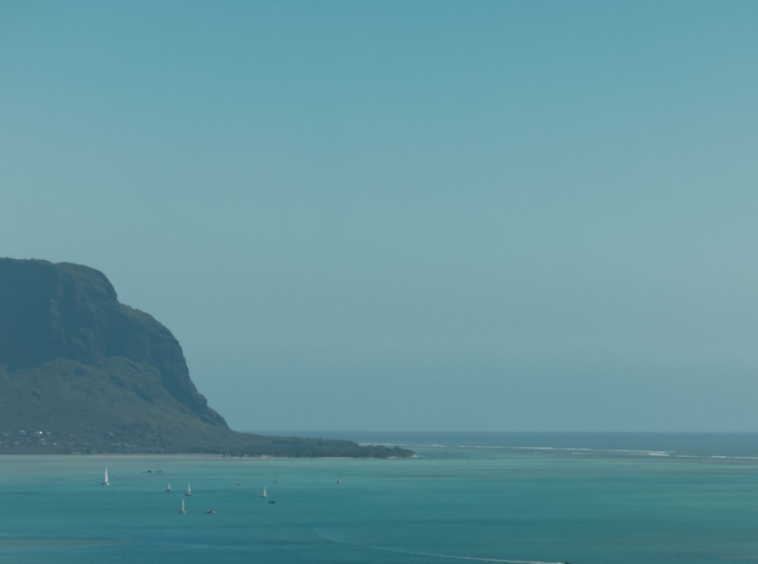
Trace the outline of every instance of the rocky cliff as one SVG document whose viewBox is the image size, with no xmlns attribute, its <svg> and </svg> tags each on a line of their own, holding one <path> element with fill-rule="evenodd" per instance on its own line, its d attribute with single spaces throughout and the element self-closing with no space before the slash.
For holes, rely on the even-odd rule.
<svg viewBox="0 0 758 564">
<path fill-rule="evenodd" d="M 163 388 L 200 418 L 209 423 L 227 426 L 222 417 L 208 407 L 206 399 L 198 393 L 191 380 L 181 347 L 169 330 L 149 315 L 121 304 L 112 285 L 101 272 L 88 267 L 66 263 L 54 264 L 43 261 L 0 259 L 0 364 L 5 364 L 11 370 L 34 368 L 52 360 L 65 359 L 93 366 L 105 366 L 108 359 L 116 357 L 130 360 L 140 365 L 146 365 L 158 371 Z"/>
<path fill-rule="evenodd" d="M 264 454 L 298 456 L 407 456 L 410 452 L 380 447 L 365 448 L 347 441 L 263 437 L 231 431 L 222 417 L 211 409 L 191 381 L 181 346 L 168 329 L 149 315 L 120 303 L 115 290 L 103 273 L 85 266 L 34 260 L 0 259 L 0 448 L 0 452 L 212 452 L 236 454 Z"/>
</svg>

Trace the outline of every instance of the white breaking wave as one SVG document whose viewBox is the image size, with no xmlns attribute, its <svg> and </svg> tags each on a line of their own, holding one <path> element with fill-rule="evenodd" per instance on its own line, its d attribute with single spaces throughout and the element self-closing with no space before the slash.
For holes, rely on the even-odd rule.
<svg viewBox="0 0 758 564">
<path fill-rule="evenodd" d="M 583 451 L 587 452 L 596 451 L 603 451 L 603 449 L 595 449 L 580 447 L 547 447 L 525 446 L 492 446 L 470 445 L 459 445 L 459 448 L 486 449 L 504 449 L 527 450 L 550 451 Z"/>
<path fill-rule="evenodd" d="M 391 445 L 401 447 L 426 447 L 449 448 L 456 448 L 455 446 L 439 444 L 428 444 L 406 443 L 395 443 L 391 442 L 376 442 L 378 443 L 370 442 L 359 442 L 358 444 L 361 446 L 382 446 Z M 494 448 L 499 448 L 497 447 L 491 447 Z"/>
<path fill-rule="evenodd" d="M 673 455 L 673 457 L 678 458 L 703 459 L 714 459 L 739 460 L 758 460 L 758 457 L 750 456 L 736 456 L 714 455 Z"/>
<path fill-rule="evenodd" d="M 672 452 L 664 451 L 637 450 L 629 449 L 597 449 L 581 447 L 554 447 L 494 446 L 460 445 L 457 448 L 484 449 L 496 449 L 550 451 L 566 451 L 575 454 L 583 454 L 606 453 L 623 454 L 640 456 L 644 455 L 651 456 L 671 456 Z"/>
<path fill-rule="evenodd" d="M 672 451 L 667 451 L 632 449 L 604 449 L 580 447 L 558 447 L 536 446 L 511 446 L 489 445 L 457 445 L 406 443 L 398 443 L 397 446 L 410 448 L 417 447 L 454 449 L 489 449 L 512 450 L 569 452 L 574 455 L 613 454 L 636 456 L 671 457 L 676 458 L 711 459 L 748 460 L 758 460 L 758 456 L 736 456 L 714 455 L 693 455 L 677 454 Z M 385 445 L 389 443 L 358 443 L 362 445 Z"/>
</svg>

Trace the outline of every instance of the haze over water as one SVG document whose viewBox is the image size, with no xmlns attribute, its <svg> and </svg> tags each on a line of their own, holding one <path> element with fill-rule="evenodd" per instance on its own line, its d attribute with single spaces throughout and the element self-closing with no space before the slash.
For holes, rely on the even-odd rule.
<svg viewBox="0 0 758 564">
<path fill-rule="evenodd" d="M 151 313 L 178 336 L 197 387 L 235 429 L 758 431 L 754 397 L 758 397 L 756 240 L 758 112 L 758 3 L 752 0 L 608 1 L 211 1 L 180 0 L 115 2 L 42 0 L 0 3 L 0 242 L 0 255 L 82 263 L 106 272 L 125 303 Z"/>
<path fill-rule="evenodd" d="M 293 564 L 480 562 L 606 564 L 744 564 L 758 558 L 758 363 L 757 160 L 758 132 L 758 3 L 753 0 L 406 1 L 178 0 L 115 2 L 4 1 L 0 10 L 0 256 L 81 263 L 104 271 L 126 304 L 150 312 L 177 336 L 197 388 L 232 427 L 408 445 L 419 457 L 400 460 L 229 459 L 194 456 L 0 456 L 0 564 L 246 563 Z M 585 433 L 580 431 L 747 431 L 743 434 Z M 317 429 L 376 429 L 375 433 L 316 433 Z M 100 486 L 106 466 L 112 486 Z M 189 481 L 195 495 L 182 497 Z"/>
</svg>

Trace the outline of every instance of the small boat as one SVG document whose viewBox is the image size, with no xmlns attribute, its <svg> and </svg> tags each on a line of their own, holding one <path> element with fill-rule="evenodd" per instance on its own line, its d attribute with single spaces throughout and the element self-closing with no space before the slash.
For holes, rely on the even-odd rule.
<svg viewBox="0 0 758 564">
<path fill-rule="evenodd" d="M 188 483 L 188 488 L 186 494 L 185 492 L 185 496 L 192 496 L 190 485 L 189 481 Z"/>
<path fill-rule="evenodd" d="M 171 488 L 170 482 L 168 482 L 166 490 L 166 492 L 170 492 L 172 491 Z"/>
<path fill-rule="evenodd" d="M 267 498 L 268 497 L 266 487 L 264 487 L 263 492 L 261 497 L 263 498 Z"/>
<path fill-rule="evenodd" d="M 337 484 L 341 484 L 344 482 L 340 479 L 338 479 L 337 482 Z"/>
<path fill-rule="evenodd" d="M 214 509 L 210 509 L 204 512 L 207 514 L 216 514 L 215 510 Z"/>
<path fill-rule="evenodd" d="M 104 471 L 104 482 L 100 485 L 106 486 L 110 486 L 110 483 L 108 477 L 108 472 L 107 467 Z"/>
<path fill-rule="evenodd" d="M 237 482 L 236 485 L 237 486 L 241 486 L 241 482 Z"/>
<path fill-rule="evenodd" d="M 182 500 L 180 513 L 184 514 L 185 512 L 186 514 L 185 507 L 185 503 L 183 498 Z"/>
<path fill-rule="evenodd" d="M 269 504 L 273 504 L 277 503 L 273 500 L 268 501 Z"/>
</svg>

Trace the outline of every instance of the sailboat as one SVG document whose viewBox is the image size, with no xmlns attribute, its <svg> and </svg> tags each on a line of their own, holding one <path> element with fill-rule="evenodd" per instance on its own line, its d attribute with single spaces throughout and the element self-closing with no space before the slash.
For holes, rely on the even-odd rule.
<svg viewBox="0 0 758 564">
<path fill-rule="evenodd" d="M 263 498 L 267 498 L 268 497 L 266 487 L 264 487 L 263 492 L 261 497 Z"/>
<path fill-rule="evenodd" d="M 170 482 L 168 482 L 166 492 L 170 492 L 172 491 L 171 488 Z"/>
<path fill-rule="evenodd" d="M 344 482 L 340 479 L 338 479 L 337 482 L 337 484 L 341 484 Z"/>
<path fill-rule="evenodd" d="M 185 496 L 192 496 L 190 485 L 189 481 L 188 483 L 188 488 L 186 494 L 185 492 Z"/>
<path fill-rule="evenodd" d="M 184 499 L 180 500 L 182 501 L 180 513 L 184 514 L 185 512 L 186 514 L 185 508 L 185 504 Z"/>
<path fill-rule="evenodd" d="M 109 480 L 108 477 L 108 472 L 107 467 L 104 471 L 104 482 L 100 485 L 109 486 L 110 486 Z"/>
</svg>

